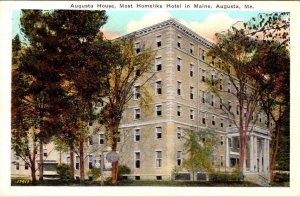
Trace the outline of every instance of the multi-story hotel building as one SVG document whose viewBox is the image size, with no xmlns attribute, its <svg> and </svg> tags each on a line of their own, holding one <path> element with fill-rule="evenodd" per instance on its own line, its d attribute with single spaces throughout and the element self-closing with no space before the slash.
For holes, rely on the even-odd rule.
<svg viewBox="0 0 300 197">
<path fill-rule="evenodd" d="M 237 103 L 234 98 L 225 98 L 221 100 L 210 92 L 206 80 L 215 77 L 222 79 L 221 88 L 228 89 L 232 88 L 227 75 L 205 55 L 213 44 L 172 18 L 171 19 L 131 33 L 135 36 L 135 48 L 138 54 L 142 50 L 142 46 L 151 47 L 155 52 L 154 66 L 155 78 L 147 84 L 147 91 L 152 98 L 147 105 L 141 106 L 139 100 L 143 93 L 138 83 L 134 90 L 134 97 L 130 102 L 123 116 L 120 128 L 120 136 L 118 147 L 120 165 L 125 165 L 130 168 L 131 172 L 127 177 L 135 179 L 174 179 L 174 169 L 180 169 L 178 173 L 188 173 L 185 169 L 181 168 L 184 159 L 187 155 L 184 149 L 184 141 L 183 137 L 185 129 L 192 129 L 196 131 L 203 131 L 212 132 L 216 138 L 216 147 L 212 158 L 212 162 L 216 169 L 222 171 L 229 171 L 239 163 L 239 135 L 238 130 L 223 112 L 221 102 L 228 102 L 235 111 Z M 249 140 L 247 148 L 246 174 L 255 174 L 262 173 L 269 174 L 269 159 L 270 133 L 265 124 L 265 115 L 258 114 L 259 118 L 249 134 Z M 86 147 L 86 173 L 90 167 L 99 167 L 100 159 L 103 152 L 107 151 L 104 135 L 104 130 L 96 123 L 90 128 L 93 135 L 89 136 Z M 68 154 L 64 154 L 64 162 L 68 164 Z M 105 167 L 109 170 L 109 162 L 105 161 Z M 75 164 L 77 170 L 79 163 L 76 159 Z M 75 170 L 76 176 L 79 176 L 79 171 Z"/>
</svg>

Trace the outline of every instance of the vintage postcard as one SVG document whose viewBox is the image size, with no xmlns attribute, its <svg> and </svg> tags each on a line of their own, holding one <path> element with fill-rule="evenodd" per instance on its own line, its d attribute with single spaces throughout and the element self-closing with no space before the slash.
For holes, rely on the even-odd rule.
<svg viewBox="0 0 300 197">
<path fill-rule="evenodd" d="M 3 166 L 0 171 L 0 195 L 7 196 L 160 196 L 299 196 L 299 158 L 297 141 L 299 137 L 296 126 L 300 100 L 297 88 L 300 82 L 297 78 L 299 58 L 299 13 L 300 3 L 296 1 L 229 1 L 60 1 L 54 2 L 46 1 L 1 2 L 1 100 L 1 160 Z"/>
</svg>

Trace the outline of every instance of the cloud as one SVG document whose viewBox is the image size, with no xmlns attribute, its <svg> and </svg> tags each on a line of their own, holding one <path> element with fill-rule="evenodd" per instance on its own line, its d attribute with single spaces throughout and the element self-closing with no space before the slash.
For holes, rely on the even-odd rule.
<svg viewBox="0 0 300 197">
<path fill-rule="evenodd" d="M 238 21 L 242 21 L 242 19 L 240 18 L 233 18 L 228 15 L 228 14 L 221 12 L 219 13 L 214 13 L 209 15 L 202 21 L 190 21 L 188 22 L 182 19 L 179 19 L 180 22 L 195 32 L 211 41 L 215 41 L 215 33 L 217 33 L 226 30 L 231 26 Z"/>
<path fill-rule="evenodd" d="M 108 31 L 104 28 L 103 27 L 102 31 L 105 38 L 109 40 L 117 38 L 121 36 L 122 35 L 118 32 L 112 32 Z"/>
<path fill-rule="evenodd" d="M 141 20 L 131 20 L 127 25 L 127 33 L 130 33 L 155 24 L 171 18 L 172 17 L 170 13 L 166 11 L 160 10 L 154 10 L 145 14 Z"/>
</svg>

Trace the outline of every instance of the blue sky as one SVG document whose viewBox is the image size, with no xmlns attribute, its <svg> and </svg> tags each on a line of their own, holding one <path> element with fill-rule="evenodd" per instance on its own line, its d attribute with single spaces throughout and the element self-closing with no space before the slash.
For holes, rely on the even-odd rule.
<svg viewBox="0 0 300 197">
<path fill-rule="evenodd" d="M 213 11 L 181 10 L 107 10 L 108 20 L 102 29 L 108 39 L 114 38 L 144 27 L 149 26 L 162 21 L 168 19 L 172 17 L 177 19 L 186 26 L 190 28 L 194 31 L 203 36 L 209 39 L 213 38 L 214 33 L 225 30 L 237 21 L 247 21 L 254 17 L 258 15 L 259 11 Z M 13 36 L 20 32 L 19 27 L 20 10 L 14 10 L 12 18 L 13 22 Z"/>
</svg>

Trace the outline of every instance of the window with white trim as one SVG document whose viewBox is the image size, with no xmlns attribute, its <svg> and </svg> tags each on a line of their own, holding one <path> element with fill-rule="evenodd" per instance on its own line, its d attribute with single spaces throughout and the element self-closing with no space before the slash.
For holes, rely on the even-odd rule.
<svg viewBox="0 0 300 197">
<path fill-rule="evenodd" d="M 162 127 L 156 127 L 155 129 L 155 133 L 156 139 L 161 139 L 162 137 Z"/>
<path fill-rule="evenodd" d="M 194 75 L 194 66 L 191 62 L 190 67 L 190 77 L 193 77 Z"/>
<path fill-rule="evenodd" d="M 180 97 L 181 93 L 182 83 L 178 81 L 177 82 L 177 95 L 179 95 Z"/>
<path fill-rule="evenodd" d="M 206 74 L 206 72 L 203 68 L 202 70 L 202 81 L 205 82 Z"/>
<path fill-rule="evenodd" d="M 134 153 L 134 164 L 135 166 L 134 167 L 138 169 L 140 168 L 140 153 L 141 152 L 137 151 L 135 152 Z"/>
<path fill-rule="evenodd" d="M 177 58 L 177 71 L 181 71 L 182 59 L 178 57 Z"/>
<path fill-rule="evenodd" d="M 161 47 L 162 43 L 161 39 L 162 41 L 161 36 L 161 35 L 158 36 L 156 36 L 156 45 L 157 47 Z"/>
<path fill-rule="evenodd" d="M 134 108 L 134 119 L 137 120 L 141 118 L 141 112 L 140 108 L 136 108 L 135 110 Z"/>
<path fill-rule="evenodd" d="M 177 36 L 177 47 L 180 48 L 181 48 L 181 36 Z"/>
<path fill-rule="evenodd" d="M 201 91 L 201 102 L 204 103 L 206 102 L 206 92 L 205 91 Z"/>
<path fill-rule="evenodd" d="M 93 145 L 93 140 L 92 136 L 88 136 L 88 145 Z"/>
<path fill-rule="evenodd" d="M 139 99 L 141 95 L 140 92 L 140 86 L 135 86 L 134 89 L 134 98 L 135 100 Z"/>
<path fill-rule="evenodd" d="M 220 156 L 220 165 L 223 166 L 224 164 L 224 156 Z"/>
<path fill-rule="evenodd" d="M 221 135 L 220 138 L 220 145 L 222 145 L 223 147 L 224 143 L 224 136 Z"/>
<path fill-rule="evenodd" d="M 155 164 L 156 168 L 162 167 L 162 151 L 155 151 Z"/>
<path fill-rule="evenodd" d="M 79 156 L 76 156 L 75 169 L 78 170 L 79 170 L 80 165 L 80 161 Z"/>
<path fill-rule="evenodd" d="M 190 119 L 193 120 L 194 120 L 194 116 L 195 114 L 193 109 L 190 109 Z"/>
<path fill-rule="evenodd" d="M 88 155 L 88 157 L 89 169 L 92 169 L 93 167 L 93 155 Z"/>
<path fill-rule="evenodd" d="M 228 88 L 227 89 L 228 93 L 231 93 L 231 81 L 228 81 Z"/>
<path fill-rule="evenodd" d="M 140 42 L 136 42 L 135 45 L 136 54 L 139 54 L 141 51 L 140 46 Z"/>
<path fill-rule="evenodd" d="M 221 110 L 223 107 L 223 101 L 221 97 L 220 99 L 220 106 L 219 106 Z"/>
<path fill-rule="evenodd" d="M 99 144 L 104 144 L 104 134 L 99 134 Z"/>
<path fill-rule="evenodd" d="M 240 113 L 239 114 L 240 110 L 240 107 L 237 103 L 236 108 L 236 114 L 239 115 Z"/>
<path fill-rule="evenodd" d="M 223 128 L 224 126 L 224 119 L 220 119 L 220 127 Z"/>
<path fill-rule="evenodd" d="M 215 100 L 214 94 L 211 94 L 211 106 L 214 106 Z"/>
<path fill-rule="evenodd" d="M 47 149 L 45 147 L 43 150 L 43 156 L 46 157 L 48 156 Z"/>
<path fill-rule="evenodd" d="M 215 126 L 215 115 L 212 115 L 212 125 Z"/>
<path fill-rule="evenodd" d="M 228 111 L 231 111 L 232 105 L 231 106 L 231 101 L 228 101 Z"/>
<path fill-rule="evenodd" d="M 94 157 L 93 166 L 96 168 L 100 168 L 101 164 L 101 156 L 99 155 L 95 155 Z"/>
<path fill-rule="evenodd" d="M 194 44 L 192 43 L 190 43 L 190 54 L 193 54 L 194 52 Z"/>
<path fill-rule="evenodd" d="M 156 116 L 162 116 L 162 105 L 156 105 Z"/>
<path fill-rule="evenodd" d="M 177 151 L 176 156 L 176 164 L 177 166 L 181 166 L 182 164 L 182 151 Z"/>
<path fill-rule="evenodd" d="M 20 165 L 19 162 L 16 162 L 16 170 L 19 170 L 20 169 Z"/>
<path fill-rule="evenodd" d="M 24 169 L 27 170 L 29 169 L 29 163 L 25 162 L 25 164 Z"/>
<path fill-rule="evenodd" d="M 134 129 L 134 141 L 138 142 L 139 140 L 140 142 L 140 130 L 141 129 L 138 128 Z"/>
<path fill-rule="evenodd" d="M 161 71 L 162 70 L 161 57 L 157 57 L 156 59 L 155 57 L 155 63 L 156 71 Z"/>
<path fill-rule="evenodd" d="M 190 86 L 190 99 L 193 100 L 194 98 L 194 87 Z"/>
<path fill-rule="evenodd" d="M 206 122 L 206 113 L 204 112 L 202 112 L 202 124 L 204 124 L 205 126 Z"/>
<path fill-rule="evenodd" d="M 118 131 L 116 136 L 117 140 L 117 143 L 120 143 L 121 141 L 121 133 L 119 132 Z"/>
<path fill-rule="evenodd" d="M 156 95 L 161 95 L 162 93 L 162 81 L 156 81 Z"/>
<path fill-rule="evenodd" d="M 178 105 L 177 108 L 177 116 L 179 116 L 180 118 L 181 114 L 181 109 L 182 107 Z"/>
<path fill-rule="evenodd" d="M 182 136 L 182 128 L 181 127 L 177 127 L 177 139 L 180 140 L 181 140 Z"/>
<path fill-rule="evenodd" d="M 219 80 L 219 88 L 221 92 L 223 89 L 223 75 L 220 75 Z"/>
<path fill-rule="evenodd" d="M 204 62 L 205 58 L 205 52 L 206 51 L 202 50 L 202 59 Z"/>
</svg>

